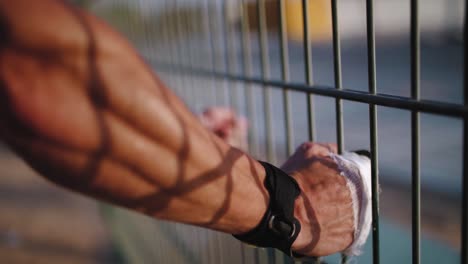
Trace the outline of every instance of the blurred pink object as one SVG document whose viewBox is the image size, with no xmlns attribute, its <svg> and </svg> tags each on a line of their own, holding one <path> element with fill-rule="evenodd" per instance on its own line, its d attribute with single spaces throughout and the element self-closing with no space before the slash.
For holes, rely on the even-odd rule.
<svg viewBox="0 0 468 264">
<path fill-rule="evenodd" d="M 247 119 L 245 117 L 237 115 L 235 111 L 229 108 L 225 107 L 210 107 L 204 110 L 202 114 L 198 116 L 200 120 L 205 127 L 211 131 L 231 145 L 238 148 L 243 150 L 247 150 L 248 145 L 247 141 L 248 125 Z"/>
</svg>

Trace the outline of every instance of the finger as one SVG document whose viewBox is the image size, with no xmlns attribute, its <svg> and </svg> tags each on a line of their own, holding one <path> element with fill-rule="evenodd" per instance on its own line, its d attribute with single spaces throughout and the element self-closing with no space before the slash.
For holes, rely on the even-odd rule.
<svg viewBox="0 0 468 264">
<path fill-rule="evenodd" d="M 235 115 L 234 111 L 228 108 L 222 107 L 208 107 L 203 113 L 204 116 L 210 117 L 216 120 L 230 120 L 234 119 Z"/>
<path fill-rule="evenodd" d="M 232 123 L 232 119 L 233 119 L 232 115 L 225 109 L 224 108 L 210 107 L 203 111 L 203 112 L 199 117 L 200 120 L 204 126 L 213 132 L 214 132 L 222 127 L 227 123 Z"/>
<path fill-rule="evenodd" d="M 298 146 L 295 152 L 298 153 L 302 152 L 306 152 L 311 150 L 318 144 L 311 142 L 304 142 Z"/>
<path fill-rule="evenodd" d="M 326 143 L 329 149 L 332 153 L 338 154 L 338 149 L 337 144 L 333 143 Z"/>
<path fill-rule="evenodd" d="M 307 145 L 308 146 L 306 149 L 306 154 L 308 157 L 319 156 L 325 157 L 330 155 L 330 153 L 333 153 L 331 148 L 325 143 L 316 143 L 308 142 Z"/>
<path fill-rule="evenodd" d="M 327 149 L 329 153 L 330 152 L 336 154 L 338 154 L 337 144 L 333 143 L 315 143 Z"/>
<path fill-rule="evenodd" d="M 235 123 L 236 128 L 238 128 L 241 133 L 246 134 L 248 129 L 248 122 L 246 117 L 242 116 L 237 116 L 236 123 Z"/>
</svg>

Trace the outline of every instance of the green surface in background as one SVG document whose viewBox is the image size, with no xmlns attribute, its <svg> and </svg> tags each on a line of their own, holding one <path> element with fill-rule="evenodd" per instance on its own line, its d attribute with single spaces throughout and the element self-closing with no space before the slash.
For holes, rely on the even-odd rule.
<svg viewBox="0 0 468 264">
<path fill-rule="evenodd" d="M 190 231 L 197 229 L 186 226 L 179 225 L 180 228 L 186 228 L 188 233 L 177 233 L 173 232 L 175 225 L 167 222 L 159 221 L 122 209 L 105 206 L 103 211 L 116 243 L 129 263 L 225 263 L 241 263 L 240 256 L 229 256 L 229 248 L 217 246 L 223 250 L 224 258 L 219 256 L 219 252 L 209 252 L 213 249 L 200 247 L 197 242 L 199 235 L 204 233 L 195 234 Z M 397 226 L 382 219 L 380 223 L 381 236 L 381 263 L 411 263 L 411 234 Z M 421 263 L 427 264 L 456 263 L 460 261 L 459 252 L 440 242 L 423 237 L 421 247 Z M 358 263 L 366 264 L 372 262 L 372 237 L 370 236 L 364 248 L 362 256 L 350 258 L 347 262 L 351 264 Z M 244 263 L 256 263 L 252 249 L 247 249 Z M 340 255 L 336 254 L 323 259 L 325 263 L 340 263 Z M 266 252 L 259 251 L 260 263 L 267 263 Z M 223 243 L 222 240 L 231 240 L 231 238 L 220 234 L 220 238 L 214 239 L 215 243 Z M 284 263 L 278 257 L 275 263 Z M 204 235 L 213 236 L 215 232 L 210 232 Z M 209 255 L 218 254 L 217 258 Z"/>
</svg>

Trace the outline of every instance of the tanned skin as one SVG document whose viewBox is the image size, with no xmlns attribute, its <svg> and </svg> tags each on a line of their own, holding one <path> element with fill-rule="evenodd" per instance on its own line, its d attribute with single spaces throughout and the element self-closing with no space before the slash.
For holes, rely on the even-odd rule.
<svg viewBox="0 0 468 264">
<path fill-rule="evenodd" d="M 152 217 L 196 225 L 228 233 L 239 234 L 251 230 L 258 224 L 267 208 L 269 196 L 263 185 L 265 174 L 263 167 L 249 155 L 228 144 L 204 127 L 179 99 L 165 86 L 137 54 L 124 38 L 93 16 L 77 8 L 57 0 L 0 0 L 0 139 L 6 143 L 33 168 L 50 181 L 75 191 L 147 214 Z M 302 193 L 295 203 L 295 215 L 302 225 L 302 229 L 292 248 L 299 253 L 311 256 L 329 255 L 347 248 L 353 241 L 353 214 L 350 194 L 344 178 L 340 176 L 335 163 L 328 157 L 329 151 L 336 152 L 335 146 L 331 144 L 303 143 L 282 168 L 299 182 Z"/>
</svg>

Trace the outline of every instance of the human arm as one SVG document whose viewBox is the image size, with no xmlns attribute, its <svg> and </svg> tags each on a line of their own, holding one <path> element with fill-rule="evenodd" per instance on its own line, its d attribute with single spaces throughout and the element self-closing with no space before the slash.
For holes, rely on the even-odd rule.
<svg viewBox="0 0 468 264">
<path fill-rule="evenodd" d="M 142 212 L 153 217 L 192 224 L 234 234 L 246 233 L 257 225 L 266 209 L 269 197 L 263 185 L 265 170 L 255 159 L 226 143 L 204 128 L 197 119 L 185 106 L 152 72 L 125 40 L 97 19 L 60 1 L 0 1 L 0 137 L 34 168 L 49 180 L 73 190 Z M 336 211 L 318 216 L 310 212 L 322 213 L 328 210 L 316 210 L 332 204 L 315 197 L 332 187 L 319 188 L 313 193 L 307 189 L 315 183 L 307 179 L 311 172 L 322 175 L 322 164 L 303 158 L 300 164 L 287 169 L 298 181 L 304 192 L 296 201 L 296 216 L 304 227 L 292 248 L 302 253 L 317 255 L 342 250 L 353 240 L 341 234 L 350 234 L 349 230 L 345 230 L 335 236 L 343 239 L 334 244 L 326 246 L 326 233 L 320 230 L 333 230 L 324 224 L 333 213 L 348 214 Z M 346 194 L 346 189 L 337 181 L 332 191 Z M 330 199 L 336 204 L 347 204 L 334 192 Z M 339 221 L 338 228 L 345 229 L 346 221 Z M 330 247 L 329 251 L 319 250 L 320 245 Z M 336 171 L 327 173 L 335 176 Z"/>
</svg>

